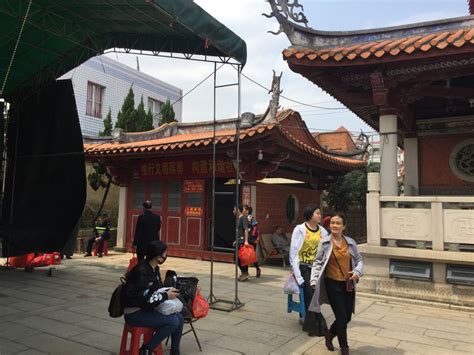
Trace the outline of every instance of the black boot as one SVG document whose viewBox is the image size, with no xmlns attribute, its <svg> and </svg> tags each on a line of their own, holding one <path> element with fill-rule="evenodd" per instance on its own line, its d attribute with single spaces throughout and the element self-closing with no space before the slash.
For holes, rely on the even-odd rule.
<svg viewBox="0 0 474 355">
<path fill-rule="evenodd" d="M 335 336 L 329 331 L 327 331 L 325 335 L 325 344 L 326 346 L 329 351 L 333 351 L 335 350 L 334 346 L 332 342 Z"/>
</svg>

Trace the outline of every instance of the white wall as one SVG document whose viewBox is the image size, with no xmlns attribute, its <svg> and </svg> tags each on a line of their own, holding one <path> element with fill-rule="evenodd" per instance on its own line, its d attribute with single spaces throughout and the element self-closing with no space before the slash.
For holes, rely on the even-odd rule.
<svg viewBox="0 0 474 355">
<path fill-rule="evenodd" d="M 115 125 L 117 115 L 129 90 L 132 85 L 135 96 L 135 107 L 139 104 L 142 94 L 146 112 L 148 109 L 148 97 L 163 102 L 169 98 L 172 103 L 182 96 L 182 90 L 178 88 L 132 68 L 104 56 L 99 56 L 90 59 L 81 65 L 60 77 L 59 80 L 64 79 L 72 79 L 77 107 L 82 133 L 84 136 L 97 136 L 99 131 L 103 130 L 103 120 L 106 116 L 110 106 L 111 110 L 113 125 Z M 87 84 L 89 81 L 105 87 L 102 108 L 102 118 L 91 117 L 86 115 Z M 182 101 L 180 101 L 173 106 L 178 121 L 182 122 Z"/>
</svg>

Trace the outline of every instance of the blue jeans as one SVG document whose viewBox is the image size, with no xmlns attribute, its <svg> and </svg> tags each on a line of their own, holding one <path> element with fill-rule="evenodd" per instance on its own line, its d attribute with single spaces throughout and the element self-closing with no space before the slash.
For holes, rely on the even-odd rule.
<svg viewBox="0 0 474 355">
<path fill-rule="evenodd" d="M 179 350 L 183 327 L 183 318 L 182 314 L 162 315 L 157 310 L 147 311 L 140 310 L 130 314 L 126 314 L 124 317 L 127 324 L 138 327 L 143 327 L 152 328 L 157 330 L 154 334 L 152 339 L 146 346 L 151 350 L 155 350 L 160 343 L 169 336 L 171 336 L 171 352 L 179 351 Z"/>
</svg>

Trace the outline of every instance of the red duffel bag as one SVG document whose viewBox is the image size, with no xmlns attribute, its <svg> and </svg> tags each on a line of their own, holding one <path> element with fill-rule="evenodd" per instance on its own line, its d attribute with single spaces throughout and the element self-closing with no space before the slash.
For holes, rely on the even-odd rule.
<svg viewBox="0 0 474 355">
<path fill-rule="evenodd" d="M 242 245 L 239 250 L 238 252 L 238 256 L 240 260 L 240 264 L 243 266 L 249 265 L 254 263 L 257 262 L 257 255 L 255 250 L 252 245 L 245 246 L 247 245 Z"/>
<path fill-rule="evenodd" d="M 21 255 L 8 258 L 8 262 L 10 266 L 20 268 L 26 268 L 35 257 L 35 253 L 29 253 L 27 254 Z"/>
<path fill-rule="evenodd" d="M 46 266 L 57 265 L 61 263 L 61 254 L 58 252 L 54 252 L 52 253 L 48 253 L 40 255 L 33 259 L 28 265 L 29 268 L 33 268 L 37 267 Z"/>
</svg>

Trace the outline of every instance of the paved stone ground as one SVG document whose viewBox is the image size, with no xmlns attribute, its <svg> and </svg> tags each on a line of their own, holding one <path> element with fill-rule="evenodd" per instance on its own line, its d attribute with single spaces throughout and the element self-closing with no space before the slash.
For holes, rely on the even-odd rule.
<svg viewBox="0 0 474 355">
<path fill-rule="evenodd" d="M 111 354 L 119 351 L 123 320 L 110 318 L 107 312 L 109 298 L 126 266 L 131 255 L 113 254 L 102 259 L 77 257 L 67 260 L 55 270 L 52 278 L 46 277 L 46 268 L 39 268 L 33 273 L 27 273 L 21 270 L 0 271 L 0 354 Z M 321 338 L 307 336 L 301 329 L 296 313 L 286 314 L 286 297 L 282 292 L 282 285 L 289 271 L 277 266 L 263 266 L 263 277 L 239 284 L 239 296 L 245 307 L 230 313 L 211 310 L 208 317 L 195 323 L 205 354 L 335 354 L 327 351 Z M 351 354 L 474 354 L 474 313 L 467 310 L 453 310 L 443 306 L 390 298 L 358 295 L 357 312 L 349 326 Z M 168 258 L 166 268 L 175 270 L 181 275 L 196 275 L 200 280 L 204 296 L 209 293 L 209 262 L 188 259 Z M 215 293 L 218 298 L 231 299 L 233 295 L 233 264 L 215 263 Z M 191 332 L 182 338 L 182 354 L 200 354 L 196 343 Z M 327 306 L 323 311 L 329 323 L 334 319 Z"/>
</svg>

